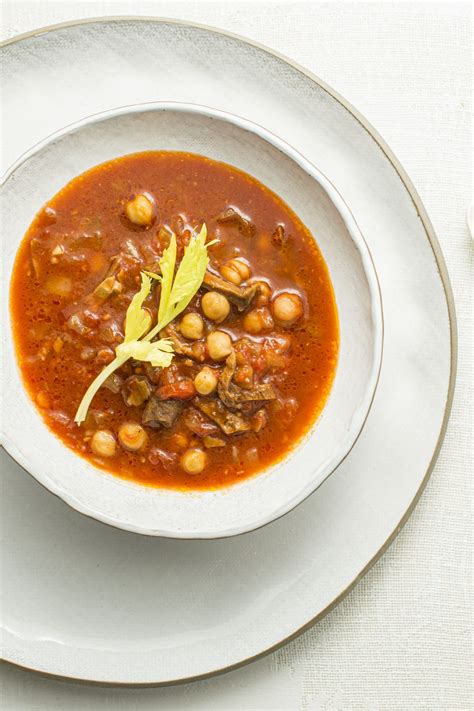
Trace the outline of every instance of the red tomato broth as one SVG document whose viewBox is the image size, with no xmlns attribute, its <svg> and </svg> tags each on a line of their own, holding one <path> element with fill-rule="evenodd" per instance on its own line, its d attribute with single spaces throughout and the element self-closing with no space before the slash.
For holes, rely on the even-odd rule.
<svg viewBox="0 0 474 711">
<path fill-rule="evenodd" d="M 339 344 L 337 310 L 327 267 L 314 239 L 296 215 L 278 196 L 252 177 L 231 166 L 196 155 L 170 152 L 147 152 L 125 156 L 90 169 L 67 184 L 34 219 L 19 248 L 12 276 L 11 308 L 16 350 L 24 383 L 49 428 L 70 448 L 97 466 L 124 478 L 148 485 L 180 489 L 207 489 L 227 486 L 256 473 L 281 460 L 311 428 L 326 402 L 334 378 Z M 261 279 L 270 284 L 274 296 L 283 291 L 299 294 L 303 304 L 304 316 L 291 328 L 274 327 L 271 331 L 252 336 L 245 332 L 242 314 L 233 305 L 229 317 L 217 326 L 204 318 L 206 329 L 216 328 L 230 334 L 234 340 L 246 336 L 253 348 L 272 338 L 290 337 L 291 345 L 282 368 L 265 371 L 263 377 L 275 387 L 278 399 L 265 404 L 267 423 L 259 432 L 222 436 L 227 445 L 206 450 L 207 465 L 199 475 L 188 474 L 179 464 L 185 436 L 189 446 L 201 447 L 200 438 L 190 434 L 184 419 L 187 406 L 171 429 L 147 430 L 148 444 L 142 452 L 127 452 L 118 445 L 116 455 L 107 460 L 91 453 L 89 432 L 98 426 L 94 417 L 102 413 L 103 426 L 115 433 L 123 421 L 140 422 L 143 408 L 126 405 L 121 393 L 114 393 L 102 387 L 94 397 L 87 420 L 80 427 L 74 423 L 75 412 L 88 386 L 104 366 L 97 353 L 107 362 L 123 336 L 123 319 L 132 295 L 139 289 L 140 270 L 157 260 L 164 249 L 157 237 L 161 225 L 177 232 L 179 257 L 191 229 L 206 222 L 209 240 L 219 238 L 219 243 L 209 248 L 210 266 L 216 274 L 226 261 L 239 256 L 248 261 L 252 272 L 250 281 Z M 131 255 L 124 257 L 123 291 L 103 301 L 99 310 L 90 307 L 90 295 L 104 276 L 112 256 L 129 250 L 132 243 Z M 148 230 L 132 225 L 124 215 L 124 204 L 138 193 L 152 194 L 157 208 L 155 223 Z M 221 223 L 217 219 L 229 205 L 236 208 L 256 226 L 253 236 L 246 235 L 232 223 Z M 78 310 L 92 313 L 86 317 L 88 333 L 82 336 L 68 328 L 67 319 Z M 71 290 L 68 296 L 52 295 L 46 287 L 49 279 L 59 276 L 69 278 Z M 128 362 L 117 372 L 123 376 L 147 373 L 146 364 Z M 183 365 L 183 358 L 175 357 L 182 377 L 192 378 L 199 369 L 199 365 Z M 282 225 L 287 241 L 281 246 L 273 236 L 278 225 Z M 201 289 L 185 311 L 200 311 Z M 253 364 L 256 379 L 263 355 L 246 356 Z M 145 302 L 156 320 L 156 293 Z M 223 364 L 207 360 L 204 364 L 222 372 Z M 65 251 L 55 259 L 51 252 L 58 246 Z M 118 323 L 115 335 L 106 324 Z M 274 352 L 273 342 L 267 342 L 266 352 Z"/>
</svg>

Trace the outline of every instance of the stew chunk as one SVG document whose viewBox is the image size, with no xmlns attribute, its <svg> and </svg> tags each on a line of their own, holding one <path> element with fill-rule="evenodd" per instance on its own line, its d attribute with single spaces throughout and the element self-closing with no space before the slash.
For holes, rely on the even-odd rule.
<svg viewBox="0 0 474 711">
<path fill-rule="evenodd" d="M 160 400 L 153 396 L 148 402 L 145 408 L 142 419 L 142 423 L 147 426 L 153 428 L 165 427 L 166 428 L 171 428 L 177 419 L 182 409 L 182 404 L 176 400 Z"/>
</svg>

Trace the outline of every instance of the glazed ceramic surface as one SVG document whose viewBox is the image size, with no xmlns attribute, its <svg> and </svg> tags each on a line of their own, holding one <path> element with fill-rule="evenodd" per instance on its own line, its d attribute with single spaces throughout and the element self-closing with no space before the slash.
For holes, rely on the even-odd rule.
<svg viewBox="0 0 474 711">
<path fill-rule="evenodd" d="M 281 519 L 253 533 L 216 541 L 190 541 L 150 538 L 112 529 L 82 516 L 46 491 L 3 452 L 2 512 L 4 537 L 2 570 L 6 583 L 2 586 L 3 648 L 5 658 L 30 668 L 75 678 L 122 683 L 166 683 L 211 674 L 249 661 L 287 640 L 337 603 L 378 556 L 406 518 L 426 480 L 441 441 L 451 398 L 454 373 L 451 338 L 456 342 L 446 292 L 450 293 L 441 257 L 426 214 L 402 170 L 368 125 L 321 83 L 272 53 L 234 37 L 183 24 L 126 20 L 67 27 L 13 44 L 4 48 L 5 100 L 4 145 L 5 169 L 36 141 L 85 115 L 123 104 L 125 85 L 129 103 L 159 100 L 192 102 L 210 105 L 248 118 L 280 135 L 321 169 L 338 188 L 366 238 L 380 278 L 385 321 L 384 359 L 374 403 L 363 431 L 350 455 L 314 495 Z M 35 107 L 35 122 L 24 111 L 25 94 Z M 97 67 L 103 79 L 98 90 Z"/>
<path fill-rule="evenodd" d="M 156 104 L 124 108 L 88 120 L 43 143 L 13 168 L 3 187 L 1 204 L 9 240 L 5 242 L 5 267 L 11 272 L 17 246 L 38 208 L 75 176 L 94 165 L 123 155 L 149 149 L 182 150 L 196 153 L 234 165 L 259 179 L 288 203 L 316 237 L 329 269 L 337 302 L 341 338 L 337 370 L 330 396 L 321 416 L 304 441 L 276 466 L 233 486 L 214 491 L 183 492 L 141 486 L 107 474 L 77 456 L 49 431 L 23 388 L 16 363 L 11 334 L 5 341 L 4 395 L 6 408 L 14 415 L 3 420 L 4 447 L 43 484 L 75 508 L 106 523 L 140 533 L 185 538 L 209 538 L 234 535 L 257 528 L 287 512 L 319 486 L 349 452 L 361 430 L 374 395 L 382 354 L 382 316 L 379 290 L 372 261 L 356 223 L 332 184 L 299 154 L 265 130 L 237 117 L 190 105 Z"/>
</svg>

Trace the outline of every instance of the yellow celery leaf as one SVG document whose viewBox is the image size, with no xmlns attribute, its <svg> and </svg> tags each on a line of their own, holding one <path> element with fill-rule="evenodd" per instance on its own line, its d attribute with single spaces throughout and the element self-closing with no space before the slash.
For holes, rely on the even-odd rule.
<svg viewBox="0 0 474 711">
<path fill-rule="evenodd" d="M 116 348 L 116 357 L 95 379 L 87 390 L 76 413 L 75 421 L 79 424 L 84 420 L 93 397 L 111 374 L 130 358 L 138 360 L 149 361 L 154 367 L 166 367 L 171 363 L 173 356 L 172 344 L 167 338 L 150 344 L 154 337 L 185 309 L 202 284 L 209 261 L 207 247 L 215 241 L 206 244 L 207 228 L 203 223 L 199 235 L 192 237 L 184 252 L 183 259 L 174 275 L 177 248 L 175 234 L 172 235 L 169 246 L 164 252 L 160 262 L 161 275 L 148 272 L 141 272 L 141 289 L 134 296 L 127 310 L 125 322 L 125 341 Z M 152 279 L 161 281 L 161 290 L 157 324 L 150 332 L 151 316 L 142 306 L 151 289 Z"/>
<path fill-rule="evenodd" d="M 178 313 L 184 310 L 202 283 L 209 260 L 207 253 L 207 248 L 205 242 L 207 235 L 207 229 L 204 223 L 198 236 L 192 238 L 186 248 L 181 262 L 175 276 L 169 301 L 169 306 L 174 307 Z"/>
<path fill-rule="evenodd" d="M 161 339 L 152 343 L 138 340 L 129 342 L 125 342 L 116 347 L 116 352 L 118 357 L 132 358 L 136 360 L 150 362 L 152 366 L 165 368 L 170 365 L 173 358 L 173 349 L 172 342 L 168 339 Z"/>
<path fill-rule="evenodd" d="M 80 425 L 85 419 L 92 400 L 97 392 L 111 374 L 122 365 L 127 360 L 127 356 L 123 357 L 117 357 L 101 371 L 91 384 L 84 395 L 78 408 L 75 417 L 75 422 Z"/>
<path fill-rule="evenodd" d="M 127 311 L 125 321 L 125 332 L 124 343 L 138 339 L 146 333 L 150 327 L 152 318 L 148 310 L 142 308 L 143 303 L 150 292 L 152 283 L 152 279 L 145 273 L 141 271 L 141 288 L 133 297 Z"/>
<path fill-rule="evenodd" d="M 204 222 L 198 236 L 193 236 L 185 249 L 183 257 L 175 275 L 169 295 L 166 299 L 166 308 L 161 308 L 161 295 L 160 302 L 158 324 L 144 337 L 146 341 L 150 340 L 180 314 L 187 306 L 202 284 L 209 261 L 207 247 L 215 241 L 206 244 L 207 230 Z M 163 285 L 164 274 L 162 274 L 161 280 Z"/>
<path fill-rule="evenodd" d="M 159 262 L 161 273 L 161 289 L 158 313 L 158 323 L 164 320 L 165 315 L 168 311 L 170 295 L 171 293 L 176 262 L 177 250 L 177 244 L 175 234 L 173 233 L 168 247 L 164 252 Z"/>
</svg>

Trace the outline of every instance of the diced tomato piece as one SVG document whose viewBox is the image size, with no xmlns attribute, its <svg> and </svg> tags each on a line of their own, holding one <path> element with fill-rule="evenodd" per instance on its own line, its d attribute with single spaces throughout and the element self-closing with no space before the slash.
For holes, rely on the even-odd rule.
<svg viewBox="0 0 474 711">
<path fill-rule="evenodd" d="M 194 383 L 190 378 L 182 378 L 184 379 L 159 387 L 157 390 L 158 397 L 162 399 L 188 399 L 192 397 L 196 394 Z"/>
<path fill-rule="evenodd" d="M 179 371 L 176 365 L 172 364 L 161 371 L 160 377 L 159 381 L 161 386 L 166 386 L 174 383 L 179 380 Z"/>
</svg>

